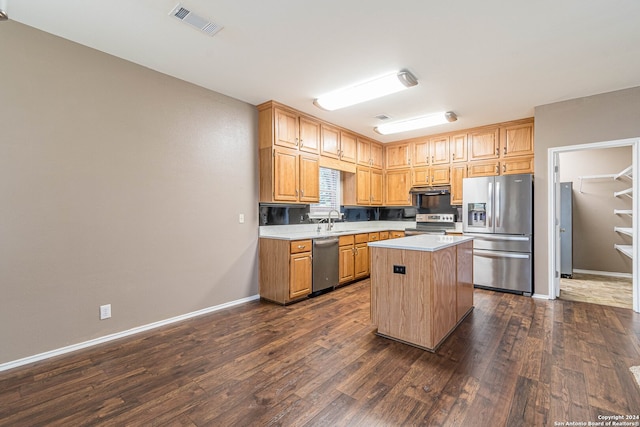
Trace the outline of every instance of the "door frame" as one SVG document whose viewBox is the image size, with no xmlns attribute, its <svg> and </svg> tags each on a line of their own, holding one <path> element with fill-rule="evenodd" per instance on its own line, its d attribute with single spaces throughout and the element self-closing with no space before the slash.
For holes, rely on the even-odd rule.
<svg viewBox="0 0 640 427">
<path fill-rule="evenodd" d="M 549 148 L 548 152 L 548 259 L 549 270 L 548 268 L 549 299 L 554 299 L 559 296 L 560 288 L 560 261 L 559 238 L 560 234 L 559 213 L 560 206 L 559 199 L 559 173 L 560 165 L 558 156 L 562 153 L 594 149 L 610 148 L 632 146 L 632 164 L 633 168 L 632 183 L 633 192 L 636 193 L 640 183 L 638 167 L 640 163 L 640 138 L 625 139 Z M 640 252 L 639 248 L 640 244 L 639 238 L 640 222 L 640 195 L 634 194 L 632 206 L 633 250 L 632 272 L 633 308 L 634 312 L 640 312 L 640 296 L 638 270 Z"/>
</svg>

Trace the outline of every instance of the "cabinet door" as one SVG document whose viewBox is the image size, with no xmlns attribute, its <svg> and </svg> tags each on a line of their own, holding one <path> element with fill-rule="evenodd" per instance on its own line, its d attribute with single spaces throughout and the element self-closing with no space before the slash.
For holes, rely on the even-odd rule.
<svg viewBox="0 0 640 427">
<path fill-rule="evenodd" d="M 417 168 L 414 168 L 412 172 L 412 185 L 417 186 L 424 185 L 422 186 L 430 185 L 431 180 L 430 179 L 430 169 L 427 167 L 421 167 Z"/>
<path fill-rule="evenodd" d="M 355 276 L 354 274 L 355 270 L 355 251 L 353 245 L 346 246 L 339 246 L 339 283 L 341 284 L 346 283 L 353 280 Z"/>
<path fill-rule="evenodd" d="M 499 161 L 492 161 L 490 162 L 468 162 L 467 177 L 491 176 L 495 176 L 499 175 Z"/>
<path fill-rule="evenodd" d="M 441 166 L 439 167 L 431 167 L 431 185 L 445 185 L 450 183 L 450 166 Z"/>
<path fill-rule="evenodd" d="M 446 164 L 450 164 L 450 144 L 448 136 L 441 136 L 443 137 L 432 138 L 430 141 L 430 158 L 431 165 Z"/>
<path fill-rule="evenodd" d="M 430 266 L 431 270 L 431 283 L 433 295 L 432 305 L 433 309 L 432 314 L 432 325 L 433 343 L 435 347 L 453 328 L 457 322 L 456 279 L 456 246 L 446 248 L 433 252 L 432 262 Z"/>
<path fill-rule="evenodd" d="M 299 160 L 299 201 L 304 202 L 311 202 L 318 203 L 320 198 L 319 189 L 319 160 L 317 156 L 310 156 L 301 154 Z"/>
<path fill-rule="evenodd" d="M 468 146 L 467 141 L 467 133 L 463 134 L 452 135 L 450 138 L 450 146 L 452 162 L 456 163 L 461 162 L 465 162 L 468 160 L 467 149 Z"/>
<path fill-rule="evenodd" d="M 357 139 L 355 135 L 345 132 L 340 132 L 340 160 L 351 163 L 356 163 L 357 155 Z"/>
<path fill-rule="evenodd" d="M 357 140 L 357 164 L 367 166 L 371 166 L 371 158 L 370 141 L 365 139 L 359 138 Z"/>
<path fill-rule="evenodd" d="M 372 142 L 370 144 L 370 164 L 372 168 L 379 169 L 383 169 L 383 147 L 380 143 Z"/>
<path fill-rule="evenodd" d="M 369 168 L 362 168 L 358 167 L 356 170 L 356 204 L 361 205 L 369 205 L 371 201 L 371 183 L 370 172 Z"/>
<path fill-rule="evenodd" d="M 311 252 L 295 254 L 290 256 L 289 298 L 291 299 L 297 298 L 311 293 L 312 271 Z"/>
<path fill-rule="evenodd" d="M 368 247 L 366 243 L 362 243 L 355 246 L 355 279 L 359 278 L 364 277 L 369 275 L 369 256 Z"/>
<path fill-rule="evenodd" d="M 340 130 L 334 127 L 322 123 L 321 130 L 321 149 L 320 151 L 323 156 L 325 156 L 338 159 L 340 154 Z"/>
<path fill-rule="evenodd" d="M 463 193 L 462 189 L 463 179 L 467 177 L 467 165 L 456 165 L 451 167 L 451 205 L 461 205 L 463 200 Z"/>
<path fill-rule="evenodd" d="M 501 174 L 504 175 L 514 174 L 529 173 L 534 173 L 534 157 L 523 157 L 521 158 L 515 158 L 501 161 Z"/>
<path fill-rule="evenodd" d="M 468 135 L 469 141 L 469 160 L 497 159 L 500 155 L 499 138 L 499 128 L 491 128 L 489 129 L 476 131 Z"/>
<path fill-rule="evenodd" d="M 502 157 L 505 158 L 517 156 L 531 156 L 534 154 L 533 139 L 533 123 L 526 123 L 517 125 L 507 126 L 502 129 L 501 141 L 503 146 Z"/>
<path fill-rule="evenodd" d="M 318 154 L 320 147 L 320 123 L 310 118 L 301 115 L 299 122 L 300 142 L 299 146 L 300 150 L 307 152 Z"/>
<path fill-rule="evenodd" d="M 430 162 L 429 139 L 425 139 L 413 142 L 413 148 L 412 153 L 413 163 L 413 167 L 428 166 Z"/>
<path fill-rule="evenodd" d="M 299 180 L 298 171 L 298 154 L 296 151 L 284 149 L 273 149 L 274 160 L 273 173 L 273 187 L 274 191 L 273 198 L 276 201 L 285 201 L 298 202 L 298 184 Z"/>
<path fill-rule="evenodd" d="M 401 144 L 390 145 L 385 147 L 385 164 L 387 170 L 392 169 L 396 169 L 409 167 L 411 163 L 410 154 L 410 143 L 403 143 Z"/>
<path fill-rule="evenodd" d="M 274 144 L 284 147 L 293 148 L 298 148 L 298 116 L 293 112 L 276 108 L 274 112 L 275 137 Z"/>
<path fill-rule="evenodd" d="M 383 174 L 382 170 L 372 169 L 370 171 L 370 203 L 373 205 L 383 205 Z"/>
<path fill-rule="evenodd" d="M 410 170 L 406 169 L 402 170 L 394 170 L 386 172 L 385 195 L 385 205 L 407 206 L 411 204 L 410 195 Z"/>
</svg>

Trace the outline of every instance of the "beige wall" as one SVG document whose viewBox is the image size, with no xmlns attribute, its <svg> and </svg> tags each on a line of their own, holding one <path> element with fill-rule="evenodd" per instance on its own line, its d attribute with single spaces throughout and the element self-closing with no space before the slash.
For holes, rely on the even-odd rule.
<svg viewBox="0 0 640 427">
<path fill-rule="evenodd" d="M 535 107 L 535 183 L 534 194 L 535 212 L 534 216 L 535 238 L 535 293 L 545 295 L 549 294 L 548 271 L 548 192 L 547 165 L 549 148 L 582 144 L 629 138 L 640 136 L 640 87 L 628 89 Z"/>
<path fill-rule="evenodd" d="M 560 182 L 573 182 L 574 193 L 573 202 L 573 269 L 579 269 L 632 274 L 632 260 L 614 248 L 614 244 L 632 244 L 631 237 L 615 232 L 614 227 L 631 227 L 631 218 L 626 215 L 614 215 L 613 209 L 632 209 L 632 200 L 626 196 L 616 198 L 613 193 L 633 186 L 630 179 L 624 178 L 618 180 L 610 179 L 585 179 L 580 187 L 580 176 L 606 175 L 620 172 L 631 165 L 632 147 L 623 147 L 566 152 L 560 154 Z"/>
<path fill-rule="evenodd" d="M 255 107 L 11 21 L 0 24 L 0 288 L 0 364 L 257 294 L 257 158 L 256 154 L 257 116 Z M 113 318 L 103 321 L 98 320 L 98 306 L 112 303 Z M 245 213 L 246 223 L 238 224 L 238 213 Z"/>
</svg>

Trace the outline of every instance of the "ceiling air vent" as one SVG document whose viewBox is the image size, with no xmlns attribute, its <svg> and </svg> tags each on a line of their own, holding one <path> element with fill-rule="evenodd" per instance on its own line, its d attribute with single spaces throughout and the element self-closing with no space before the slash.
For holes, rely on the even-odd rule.
<svg viewBox="0 0 640 427">
<path fill-rule="evenodd" d="M 181 4 L 177 4 L 169 14 L 176 18 L 196 28 L 206 34 L 212 36 L 224 28 L 222 26 L 214 23 L 200 16 L 185 8 Z"/>
<path fill-rule="evenodd" d="M 389 120 L 391 117 L 385 114 L 379 114 L 373 117 L 376 118 L 376 119 L 384 121 L 385 120 Z"/>
</svg>

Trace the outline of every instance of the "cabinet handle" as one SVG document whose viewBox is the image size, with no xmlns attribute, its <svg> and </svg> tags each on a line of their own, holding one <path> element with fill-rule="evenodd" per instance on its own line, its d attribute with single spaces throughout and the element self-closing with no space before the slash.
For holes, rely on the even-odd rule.
<svg viewBox="0 0 640 427">
<path fill-rule="evenodd" d="M 507 152 L 507 148 L 505 145 L 504 148 L 503 152 L 506 156 Z"/>
<path fill-rule="evenodd" d="M 433 165 L 434 160 L 434 156 L 431 156 L 431 162 Z"/>
<path fill-rule="evenodd" d="M 295 193 L 296 197 L 298 197 L 298 191 L 296 188 Z"/>
<path fill-rule="evenodd" d="M 304 190 L 301 190 L 301 196 L 304 197 Z"/>
<path fill-rule="evenodd" d="M 301 147 L 305 144 L 303 144 L 303 139 L 300 139 L 300 145 Z"/>
<path fill-rule="evenodd" d="M 499 148 L 500 147 L 496 148 L 496 156 L 499 156 Z"/>
<path fill-rule="evenodd" d="M 297 147 L 299 143 L 299 139 L 297 138 L 295 138 L 295 144 Z"/>
<path fill-rule="evenodd" d="M 503 164 L 503 172 L 506 172 L 506 164 Z"/>
<path fill-rule="evenodd" d="M 496 165 L 496 174 L 499 174 L 499 165 Z"/>
<path fill-rule="evenodd" d="M 298 245 L 298 249 L 304 249 L 306 246 L 307 245 Z"/>
</svg>

